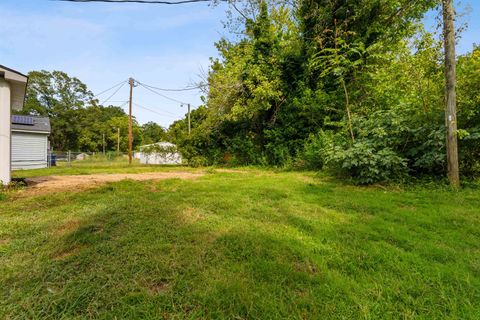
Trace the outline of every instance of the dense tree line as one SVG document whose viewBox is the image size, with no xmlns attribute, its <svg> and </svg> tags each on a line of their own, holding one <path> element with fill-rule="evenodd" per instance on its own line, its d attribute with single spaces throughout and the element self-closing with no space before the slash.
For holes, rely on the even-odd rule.
<svg viewBox="0 0 480 320">
<path fill-rule="evenodd" d="M 193 130 L 190 136 L 185 134 L 186 119 L 178 121 L 169 128 L 170 138 L 178 144 L 191 165 L 222 164 L 242 165 L 255 164 L 317 169 L 326 167 L 352 177 L 357 183 L 368 183 L 421 175 L 444 176 L 446 169 L 443 58 L 441 41 L 420 23 L 425 13 L 436 6 L 438 1 L 379 0 L 357 1 L 301 0 L 292 5 L 266 1 L 249 2 L 248 10 L 236 9 L 241 12 L 241 24 L 230 23 L 244 32 L 234 41 L 223 39 L 216 44 L 220 57 L 212 62 L 207 81 L 209 89 L 205 97 L 205 105 L 192 113 Z M 471 53 L 458 57 L 458 135 L 460 139 L 461 172 L 465 175 L 476 175 L 480 169 L 480 99 L 477 91 L 480 86 L 480 48 L 474 48 Z"/>
<path fill-rule="evenodd" d="M 60 71 L 33 71 L 28 74 L 29 80 L 23 113 L 49 117 L 52 128 L 50 139 L 52 149 L 56 151 L 86 151 L 97 152 L 103 150 L 103 136 L 105 134 L 106 150 L 117 151 L 118 130 L 120 130 L 120 151 L 125 153 L 128 149 L 128 116 L 121 107 L 109 105 L 105 106 L 101 105 L 92 92 L 88 90 L 87 86 L 78 79 Z M 159 142 L 165 139 L 165 129 L 152 121 L 141 126 L 134 119 L 133 124 L 134 147 L 144 144 Z"/>
<path fill-rule="evenodd" d="M 349 176 L 360 184 L 419 176 L 443 177 L 446 171 L 446 154 L 444 98 L 444 65 L 441 39 L 435 34 L 427 32 L 421 22 L 425 13 L 438 5 L 439 0 L 370 0 L 360 1 L 300 0 L 292 3 L 280 0 L 260 1 L 237 1 L 226 25 L 238 36 L 235 40 L 224 38 L 216 43 L 220 58 L 213 59 L 205 83 L 204 105 L 192 112 L 192 133 L 188 134 L 187 118 L 174 122 L 167 131 L 155 123 L 140 125 L 134 120 L 134 147 L 167 139 L 177 144 L 186 160 L 192 165 L 265 165 L 318 170 L 324 168 Z M 127 150 L 127 115 L 119 106 L 103 106 L 81 81 L 62 72 L 35 71 L 30 73 L 25 113 L 50 116 L 52 124 L 51 142 L 55 150 L 102 151 L 102 135 L 106 135 L 107 150 L 116 150 L 118 127 L 121 132 L 121 151 Z M 480 48 L 474 47 L 470 53 L 458 57 L 458 130 L 461 171 L 464 176 L 476 176 L 480 170 Z"/>
</svg>

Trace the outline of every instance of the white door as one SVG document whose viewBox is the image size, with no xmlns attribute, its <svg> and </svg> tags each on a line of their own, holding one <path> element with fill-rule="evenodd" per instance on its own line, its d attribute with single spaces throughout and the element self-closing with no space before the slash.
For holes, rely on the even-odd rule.
<svg viewBox="0 0 480 320">
<path fill-rule="evenodd" d="M 47 150 L 48 142 L 47 135 L 43 134 L 19 132 L 12 132 L 12 170 L 32 169 L 45 168 L 47 167 Z"/>
</svg>

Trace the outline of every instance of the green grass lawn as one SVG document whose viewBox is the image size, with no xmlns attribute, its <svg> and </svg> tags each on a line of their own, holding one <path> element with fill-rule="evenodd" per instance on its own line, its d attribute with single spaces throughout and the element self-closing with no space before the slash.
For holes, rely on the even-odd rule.
<svg viewBox="0 0 480 320">
<path fill-rule="evenodd" d="M 57 166 L 45 169 L 25 170 L 13 171 L 13 178 L 25 178 L 56 175 L 84 175 L 93 174 L 116 173 L 137 173 L 152 172 L 177 170 L 186 171 L 194 171 L 196 170 L 186 166 L 174 166 L 142 165 L 135 159 L 132 165 L 128 165 L 128 159 L 122 159 L 122 161 L 118 160 L 112 161 L 105 160 L 93 161 L 75 161 L 70 164 L 63 162 L 58 162 Z"/>
<path fill-rule="evenodd" d="M 12 193 L 0 203 L 0 319 L 199 319 L 272 319 L 277 318 L 300 319 L 480 319 L 480 195 L 478 189 L 465 189 L 458 192 L 412 188 L 407 190 L 355 187 L 309 173 L 258 171 L 236 173 L 211 172 L 196 180 L 184 181 L 176 179 L 153 182 L 121 181 L 88 191 L 51 194 L 27 198 Z M 124 170 L 148 170 L 142 167 Z"/>
</svg>

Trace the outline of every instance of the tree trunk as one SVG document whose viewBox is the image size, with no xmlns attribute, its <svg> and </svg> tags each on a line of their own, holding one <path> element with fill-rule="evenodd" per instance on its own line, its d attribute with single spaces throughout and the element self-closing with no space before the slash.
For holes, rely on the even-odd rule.
<svg viewBox="0 0 480 320">
<path fill-rule="evenodd" d="M 448 177 L 451 185 L 458 188 L 460 184 L 459 173 L 458 153 L 457 130 L 456 103 L 456 67 L 455 44 L 455 37 L 454 18 L 455 16 L 453 4 L 453 0 L 443 0 L 444 39 L 445 53 L 445 84 L 446 104 L 445 111 L 446 115 L 447 137 L 447 151 Z"/>
<path fill-rule="evenodd" d="M 351 136 L 352 142 L 355 142 L 355 137 L 353 131 L 352 117 L 351 114 L 349 102 L 349 97 L 346 85 L 344 79 L 341 79 L 341 82 L 344 90 L 346 101 L 345 105 L 347 114 L 349 131 Z"/>
</svg>

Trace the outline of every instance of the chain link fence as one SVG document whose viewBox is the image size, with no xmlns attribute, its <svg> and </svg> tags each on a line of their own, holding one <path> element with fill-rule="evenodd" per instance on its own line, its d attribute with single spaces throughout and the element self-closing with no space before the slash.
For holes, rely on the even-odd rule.
<svg viewBox="0 0 480 320">
<path fill-rule="evenodd" d="M 84 152 L 62 151 L 51 151 L 48 155 L 48 162 L 49 166 L 76 166 L 97 164 L 101 164 L 103 163 L 111 165 L 116 163 L 119 164 L 123 164 L 128 163 L 129 159 L 128 157 L 128 153 L 111 151 L 103 153 L 104 152 Z M 138 162 L 138 153 L 134 152 L 133 155 L 133 161 Z"/>
</svg>

